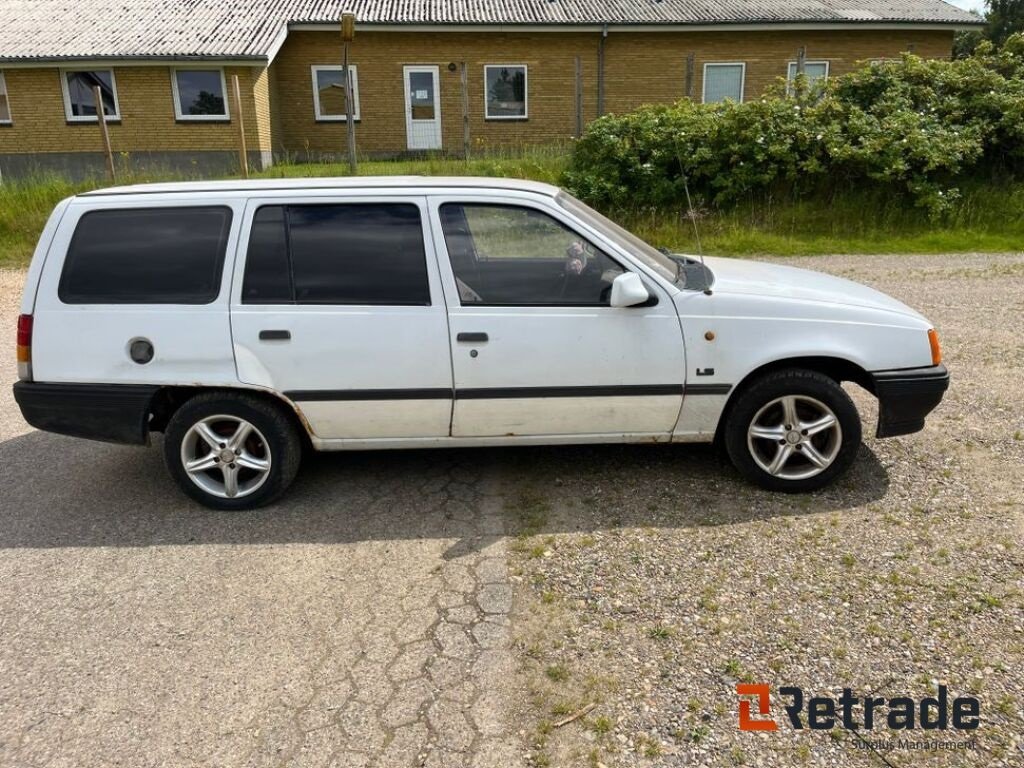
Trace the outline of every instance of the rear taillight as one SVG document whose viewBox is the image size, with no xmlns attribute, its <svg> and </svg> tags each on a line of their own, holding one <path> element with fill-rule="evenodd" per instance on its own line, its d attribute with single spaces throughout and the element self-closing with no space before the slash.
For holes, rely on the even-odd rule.
<svg viewBox="0 0 1024 768">
<path fill-rule="evenodd" d="M 21 380 L 31 380 L 31 355 L 33 316 L 28 314 L 23 314 L 18 317 L 16 351 L 18 367 L 18 375 Z"/>
</svg>

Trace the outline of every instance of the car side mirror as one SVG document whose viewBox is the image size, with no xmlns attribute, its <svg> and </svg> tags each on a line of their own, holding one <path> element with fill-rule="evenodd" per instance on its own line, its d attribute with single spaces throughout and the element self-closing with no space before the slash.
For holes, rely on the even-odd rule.
<svg viewBox="0 0 1024 768">
<path fill-rule="evenodd" d="M 614 307 L 630 307 L 645 303 L 651 297 L 638 274 L 631 272 L 625 272 L 614 279 L 611 286 L 610 305 Z"/>
</svg>

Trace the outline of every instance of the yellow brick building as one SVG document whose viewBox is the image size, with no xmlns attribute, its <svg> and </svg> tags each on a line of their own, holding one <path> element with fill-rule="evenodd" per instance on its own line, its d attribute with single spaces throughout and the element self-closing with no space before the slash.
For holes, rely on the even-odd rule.
<svg viewBox="0 0 1024 768">
<path fill-rule="evenodd" d="M 203 174 L 235 170 L 243 131 L 251 165 L 263 168 L 278 159 L 343 158 L 346 145 L 345 86 L 338 18 L 344 10 L 356 13 L 358 24 L 349 59 L 358 152 L 386 157 L 414 152 L 461 153 L 565 142 L 601 113 L 625 111 L 645 103 L 755 98 L 802 69 L 811 78 L 840 75 L 862 61 L 896 57 L 907 50 L 928 57 L 949 57 L 955 30 L 974 26 L 978 19 L 939 0 L 765 0 L 752 12 L 724 9 L 713 0 L 544 0 L 472 0 L 444 12 L 428 0 L 309 0 L 255 0 L 242 7 L 205 0 L 182 4 L 167 0 L 141 0 L 127 19 L 118 0 L 83 0 L 55 27 L 54 14 L 68 9 L 54 0 L 27 3 L 0 0 L 0 16 L 12 20 L 0 28 L 0 175 L 11 177 L 56 169 L 77 176 L 103 169 L 104 153 L 93 88 L 99 86 L 112 149 L 120 165 L 139 169 L 156 166 Z"/>
</svg>

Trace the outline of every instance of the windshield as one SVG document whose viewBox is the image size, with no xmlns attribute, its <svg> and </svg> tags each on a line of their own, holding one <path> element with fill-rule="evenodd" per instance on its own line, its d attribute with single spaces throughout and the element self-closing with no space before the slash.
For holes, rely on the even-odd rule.
<svg viewBox="0 0 1024 768">
<path fill-rule="evenodd" d="M 584 221 L 606 237 L 615 242 L 667 280 L 676 282 L 680 271 L 678 262 L 661 252 L 630 232 L 578 200 L 564 191 L 559 191 L 555 199 L 560 206 Z"/>
</svg>

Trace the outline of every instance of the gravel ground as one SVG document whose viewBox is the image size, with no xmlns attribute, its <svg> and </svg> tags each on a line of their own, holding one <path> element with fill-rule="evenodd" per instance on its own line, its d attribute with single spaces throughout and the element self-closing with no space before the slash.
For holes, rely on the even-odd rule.
<svg viewBox="0 0 1024 768">
<path fill-rule="evenodd" d="M 528 732 L 534 763 L 562 766 L 709 765 L 1024 765 L 1022 691 L 1024 687 L 1024 555 L 1024 347 L 1019 336 L 1024 309 L 1024 256 L 827 257 L 793 260 L 797 264 L 872 284 L 917 308 L 938 325 L 953 378 L 951 389 L 923 433 L 879 442 L 869 436 L 852 471 L 837 487 L 804 497 L 775 496 L 746 486 L 710 449 L 634 447 L 559 450 L 521 458 L 519 496 L 506 502 L 522 519 L 513 568 L 518 597 L 513 621 L 528 683 L 532 716 Z M 954 695 L 972 694 L 981 700 L 982 724 L 978 730 L 952 739 L 976 736 L 975 749 L 870 751 L 848 731 L 796 731 L 786 724 L 773 734 L 738 731 L 736 681 L 800 686 L 808 695 L 838 696 L 845 686 L 862 695 L 925 697 L 941 683 Z M 851 388 L 866 423 L 874 426 L 874 400 L 855 386 Z M 597 705 L 569 725 L 553 725 L 592 704 Z M 867 740 L 890 739 L 892 732 L 875 729 Z"/>
<path fill-rule="evenodd" d="M 955 383 L 923 434 L 887 441 L 868 440 L 851 474 L 835 488 L 804 498 L 773 496 L 749 487 L 706 446 L 621 446 L 548 449 L 398 452 L 313 457 L 284 502 L 257 513 L 229 516 L 200 508 L 181 497 L 164 472 L 158 452 L 82 441 L 34 432 L 22 421 L 10 393 L 14 355 L 0 360 L 0 765 L 416 766 L 619 765 L 884 765 L 838 732 L 739 733 L 735 681 L 800 685 L 811 695 L 854 690 L 920 696 L 939 683 L 981 698 L 983 721 L 975 750 L 885 753 L 891 765 L 1021 765 L 1024 624 L 1021 574 L 1024 357 L 1017 333 L 1024 310 L 1024 256 L 843 257 L 797 260 L 798 264 L 869 282 L 915 305 L 939 325 Z M 0 338 L 12 339 L 23 272 L 0 272 Z M 854 391 L 867 423 L 875 418 L 872 398 Z"/>
</svg>

